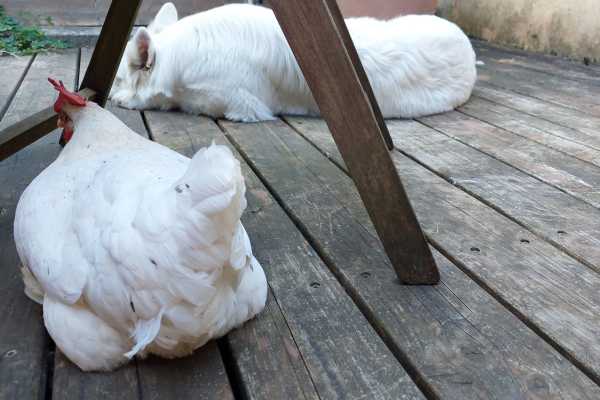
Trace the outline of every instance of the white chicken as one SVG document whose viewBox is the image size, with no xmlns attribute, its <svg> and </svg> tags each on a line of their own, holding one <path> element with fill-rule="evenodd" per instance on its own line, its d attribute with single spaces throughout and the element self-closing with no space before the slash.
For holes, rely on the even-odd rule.
<svg viewBox="0 0 600 400">
<path fill-rule="evenodd" d="M 108 370 L 116 368 L 135 355 L 155 354 L 170 358 L 187 355 L 213 338 L 221 336 L 254 316 L 264 308 L 267 293 L 265 273 L 252 254 L 249 238 L 239 219 L 246 205 L 244 183 L 239 163 L 227 147 L 214 145 L 200 150 L 191 160 L 163 146 L 140 137 L 109 112 L 52 81 L 60 95 L 55 105 L 67 144 L 57 159 L 32 181 L 19 200 L 14 225 L 14 237 L 22 265 L 27 295 L 42 304 L 45 326 L 60 350 L 83 370 Z"/>
</svg>

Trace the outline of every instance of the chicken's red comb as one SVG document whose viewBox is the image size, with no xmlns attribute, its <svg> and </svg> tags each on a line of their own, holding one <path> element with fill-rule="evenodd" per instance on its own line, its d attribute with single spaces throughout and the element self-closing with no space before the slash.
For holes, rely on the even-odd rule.
<svg viewBox="0 0 600 400">
<path fill-rule="evenodd" d="M 71 105 L 82 107 L 86 105 L 86 99 L 76 93 L 71 92 L 66 89 L 62 81 L 57 82 L 57 81 L 49 77 L 48 80 L 59 93 L 59 96 L 54 105 L 54 111 L 59 114 L 65 102 Z"/>
</svg>

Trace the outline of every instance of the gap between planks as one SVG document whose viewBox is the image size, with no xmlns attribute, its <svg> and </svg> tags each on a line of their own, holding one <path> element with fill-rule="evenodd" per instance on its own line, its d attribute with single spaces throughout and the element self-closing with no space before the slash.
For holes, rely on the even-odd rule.
<svg viewBox="0 0 600 400">
<path fill-rule="evenodd" d="M 418 397 L 412 382 L 405 373 L 401 366 L 352 301 L 344 292 L 344 288 L 334 278 L 318 256 L 297 230 L 276 201 L 271 199 L 272 193 L 265 189 L 256 175 L 242 162 L 242 167 L 246 179 L 248 206 L 243 221 L 253 241 L 255 253 L 265 267 L 273 300 L 255 321 L 242 328 L 247 333 L 232 332 L 225 340 L 233 350 L 235 362 L 243 371 L 239 373 L 247 390 L 256 393 L 255 375 L 268 380 L 261 383 L 259 393 L 272 386 L 273 374 L 267 376 L 263 366 L 259 365 L 251 370 L 253 359 L 260 355 L 256 345 L 265 340 L 258 337 L 254 343 L 243 339 L 271 315 L 270 304 L 274 304 L 275 313 L 282 316 L 281 325 L 277 330 L 289 332 L 305 368 L 309 371 L 312 385 L 320 398 L 330 398 L 342 393 L 349 398 L 365 396 L 376 399 L 399 396 Z M 235 148 L 217 125 L 207 125 L 204 118 L 164 113 L 148 113 L 149 119 L 157 129 L 152 128 L 155 137 L 180 149 L 190 140 L 194 143 L 193 149 L 186 148 L 185 155 L 190 156 L 201 147 L 208 145 L 217 132 L 216 143 L 224 142 Z M 276 392 L 283 392 L 278 398 L 287 398 L 284 388 L 295 383 L 289 380 L 285 381 L 276 380 L 283 388 L 276 388 Z M 284 266 L 291 255 L 296 260 L 292 266 Z M 333 294 L 315 303 L 311 298 L 317 300 L 333 289 Z M 161 127 L 161 119 L 174 121 Z M 332 341 L 346 345 L 330 347 Z M 318 284 L 314 287 L 304 289 L 310 282 Z M 249 348 L 255 354 L 244 354 L 245 348 Z M 296 308 L 298 300 L 307 307 Z M 369 338 L 369 346 L 365 349 L 364 340 Z M 262 199 L 259 207 L 255 208 L 257 199 Z M 276 353 L 262 358 L 277 357 Z M 398 376 L 390 381 L 391 374 Z M 281 252 L 287 254 L 281 259 Z M 383 376 L 375 377 L 385 371 Z M 295 256 L 300 251 L 301 257 Z M 281 372 L 273 371 L 278 376 Z"/>
<path fill-rule="evenodd" d="M 551 243 L 596 271 L 600 271 L 600 253 L 596 237 L 600 234 L 600 226 L 593 222 L 600 219 L 600 209 L 541 179 L 533 173 L 513 165 L 508 160 L 498 157 L 481 147 L 457 138 L 432 124 L 419 121 L 390 121 L 392 134 L 396 141 L 396 150 L 415 161 L 451 184 L 458 187 L 528 230 L 537 236 Z M 449 156 L 445 153 L 463 156 L 464 162 L 482 166 L 481 170 L 488 179 L 488 187 L 485 191 L 473 170 L 468 174 L 469 167 L 446 165 L 443 161 Z M 536 213 L 524 212 L 519 207 L 527 202 L 536 203 L 531 205 Z M 412 130 L 411 123 L 422 127 L 409 135 L 401 135 L 401 131 Z M 448 152 L 438 154 L 437 160 L 432 152 L 436 148 L 440 151 L 445 148 Z M 507 186 L 511 179 L 521 181 L 519 185 Z M 505 199 L 501 199 L 499 190 L 510 189 L 504 193 Z M 501 177 L 506 185 L 501 188 L 492 186 L 499 185 Z M 447 138 L 447 147 L 441 144 L 440 138 Z M 415 135 L 430 141 L 421 143 Z M 524 187 L 531 189 L 527 195 L 523 191 Z M 517 204 L 518 199 L 524 202 Z"/>
<path fill-rule="evenodd" d="M 26 76 L 29 70 L 35 59 L 36 55 L 31 55 L 25 67 L 19 77 L 12 90 L 8 94 L 5 102 L 0 109 L 0 120 L 1 122 L 9 108 L 20 87 Z"/>
<path fill-rule="evenodd" d="M 270 193 L 304 237 L 317 252 L 320 257 L 331 272 L 338 280 L 364 316 L 370 323 L 387 346 L 423 393 L 430 399 L 440 399 L 439 395 L 416 365 L 406 353 L 394 340 L 390 334 L 386 331 L 381 323 L 357 290 L 353 286 L 351 282 L 342 274 L 334 261 L 326 252 L 320 242 L 312 236 L 307 226 L 298 218 L 265 177 L 261 173 L 259 168 L 243 150 L 233 137 L 227 133 L 227 129 L 220 123 L 219 125 L 225 133 L 228 140 L 236 149 L 238 153 L 253 172 L 260 180 L 263 185 L 268 189 Z M 333 160 L 326 155 L 328 159 Z"/>
<path fill-rule="evenodd" d="M 518 66 L 533 71 L 546 73 L 565 78 L 600 83 L 600 64 L 595 64 L 584 65 L 584 63 L 571 59 L 558 56 L 553 56 L 530 52 L 515 48 L 506 47 L 477 39 L 471 39 L 474 49 L 478 55 L 478 59 Z"/>
<path fill-rule="evenodd" d="M 593 116 L 600 116 L 600 103 L 594 93 L 600 88 L 595 81 L 583 81 L 564 77 L 542 71 L 533 71 L 520 66 L 488 59 L 484 66 L 478 66 L 479 82 L 495 87 L 499 87 L 514 93 L 520 94 L 546 103 Z"/>
<path fill-rule="evenodd" d="M 472 96 L 485 99 L 486 100 L 526 114 L 533 117 L 558 125 L 564 128 L 577 130 L 581 132 L 592 136 L 596 135 L 600 125 L 600 118 L 590 116 L 571 110 L 532 98 L 500 88 L 497 89 L 490 86 L 483 86 L 481 83 L 473 89 Z"/>
<path fill-rule="evenodd" d="M 582 132 L 552 123 L 509 108 L 503 105 L 489 101 L 483 98 L 473 96 L 470 101 L 455 110 L 460 113 L 479 120 L 490 125 L 527 139 L 558 151 L 566 155 L 571 156 L 590 164 L 600 167 L 600 139 L 597 144 L 590 143 L 587 137 Z"/>
<path fill-rule="evenodd" d="M 520 310 L 518 304 L 513 304 L 508 300 L 511 296 L 505 298 L 497 289 L 492 287 L 480 276 L 464 263 L 464 259 L 457 258 L 453 253 L 451 254 L 443 245 L 428 233 L 428 236 L 437 249 L 441 251 L 445 254 L 451 256 L 453 261 L 466 273 L 470 276 L 482 287 L 503 304 L 511 304 L 510 311 L 520 311 L 512 313 L 521 319 L 536 332 L 542 332 L 546 341 L 567 358 L 577 365 L 580 370 L 597 383 L 600 381 L 594 366 L 587 365 L 578 358 L 584 356 L 580 351 L 578 356 L 575 356 L 576 353 L 571 353 L 572 349 L 570 344 L 566 343 L 571 340 L 564 336 L 561 341 L 546 332 L 545 329 L 553 327 L 544 323 L 543 320 L 537 320 L 524 315 Z M 329 152 L 336 152 L 334 147 L 329 148 L 328 146 L 324 149 L 315 143 L 310 139 L 301 134 L 313 147 L 330 158 Z M 581 279 L 593 278 L 589 276 L 586 278 L 581 277 Z M 599 281 L 597 277 L 596 275 L 595 281 Z M 535 317 L 535 313 L 530 315 Z M 299 131 L 294 128 L 297 133 Z M 580 283 L 585 283 L 585 280 Z M 512 273 L 507 271 L 506 273 Z M 541 325 L 537 325 L 541 322 Z M 563 302 L 562 298 L 560 301 Z"/>
<path fill-rule="evenodd" d="M 2 385 L 4 390 L 13 391 L 9 397 L 22 398 L 43 398 L 50 389 L 51 382 L 47 380 L 53 374 L 47 362 L 52 350 L 51 343 L 43 325 L 40 307 L 25 296 L 22 290 L 23 286 L 12 234 L 12 224 L 14 216 L 14 209 L 22 191 L 36 175 L 52 161 L 58 153 L 57 134 L 52 134 L 43 138 L 22 151 L 5 160 L 0 164 L 1 178 L 5 189 L 2 214 L 2 228 L 0 233 L 3 242 L 1 246 L 2 262 L 6 264 L 3 270 L 5 286 L 2 293 L 10 298 L 3 302 L 7 310 L 15 306 L 19 308 L 8 315 L 3 315 L 3 328 L 10 331 L 2 335 L 2 344 L 16 350 L 14 357 L 2 358 L 0 380 L 7 375 L 12 376 L 11 385 Z M 14 96 L 0 125 L 6 125 L 24 117 L 38 109 L 42 109 L 54 100 L 54 92 L 46 82 L 48 72 L 62 79 L 72 88 L 70 81 L 74 83 L 75 53 L 70 51 L 36 57 L 30 64 L 27 73 Z M 15 338 L 17 342 L 12 342 L 14 334 L 21 337 Z"/>
<path fill-rule="evenodd" d="M 502 163 L 518 170 L 560 191 L 600 209 L 600 167 L 541 144 L 502 128 L 497 128 L 479 119 L 456 111 L 417 119 L 418 122 L 435 131 L 453 139 L 471 148 L 484 153 Z"/>
<path fill-rule="evenodd" d="M 238 124 L 226 123 L 226 129 L 232 136 L 231 132 L 235 132 L 235 139 L 236 147 L 244 151 L 241 153 L 245 155 L 245 159 L 249 161 L 253 169 L 259 173 L 265 180 L 269 181 L 274 178 L 277 183 L 277 179 L 272 176 L 276 172 L 271 171 L 270 173 L 268 168 L 264 167 L 270 154 L 280 151 L 280 150 L 275 148 L 271 149 L 265 149 L 266 152 L 265 155 L 259 155 L 257 152 L 257 147 L 255 147 L 260 145 L 256 143 L 252 144 L 254 135 L 259 135 L 259 132 L 264 129 L 266 131 L 273 132 L 269 135 L 273 135 L 270 140 L 275 140 L 277 141 L 276 137 L 275 128 L 276 123 L 268 124 L 269 123 L 262 124 L 258 124 L 253 127 Z M 314 239 L 314 232 L 309 229 L 315 229 L 314 225 L 310 225 L 314 228 L 308 228 L 305 221 L 301 218 L 306 218 L 297 216 L 294 209 L 290 208 L 290 205 L 286 204 L 288 201 L 292 201 L 293 204 L 297 204 L 295 200 L 290 200 L 291 194 L 285 194 L 285 192 L 289 190 L 285 188 L 284 193 L 287 200 L 285 200 L 281 197 L 278 197 L 279 201 L 283 202 L 282 206 L 283 206 L 290 215 L 290 218 L 295 219 L 298 223 L 302 225 L 303 232 L 307 235 L 313 237 L 313 239 L 322 244 L 323 239 L 327 244 L 328 239 L 324 239 L 321 236 L 321 239 Z M 293 159 L 297 157 L 299 160 L 301 156 L 307 156 L 307 153 L 298 153 L 299 149 L 297 148 L 292 149 L 285 147 L 281 147 L 282 155 L 281 157 L 285 158 L 292 166 L 289 167 L 291 171 L 299 171 L 304 167 L 294 164 Z M 377 320 L 383 315 L 379 314 L 382 311 L 378 311 L 370 314 L 367 311 L 367 315 L 370 315 L 372 323 L 378 327 L 377 329 L 387 329 L 384 324 L 381 323 L 381 320 Z M 345 282 L 349 282 L 351 286 L 349 287 L 351 291 L 355 296 L 355 302 L 361 303 L 361 299 L 359 298 L 364 295 L 359 292 L 361 291 L 356 292 L 355 289 L 351 289 L 360 281 L 354 281 L 354 285 L 349 281 L 348 281 L 349 277 L 345 275 Z M 398 302 L 397 296 L 405 290 L 412 290 L 407 288 L 399 287 L 395 287 L 393 292 L 386 293 L 386 295 L 390 295 L 389 301 L 395 298 Z M 404 323 L 404 328 L 400 329 L 400 332 L 408 326 L 413 324 L 416 326 L 426 322 L 420 320 L 413 321 L 405 320 Z M 435 366 L 439 368 L 448 367 L 449 372 L 446 374 L 448 378 L 452 377 L 454 375 L 452 371 L 456 366 L 446 366 L 444 363 Z M 277 166 L 273 165 L 273 168 L 277 168 L 277 174 L 284 174 L 280 176 L 287 176 L 287 172 L 282 170 L 282 165 L 277 164 Z M 340 271 L 340 273 L 347 274 L 350 272 L 338 269 L 341 267 L 337 266 L 339 260 L 334 262 L 330 262 L 330 265 L 332 265 Z M 406 307 L 406 299 L 398 303 L 395 307 Z M 298 183 L 290 176 L 291 182 L 295 182 L 289 184 L 293 185 L 297 185 L 304 186 L 304 183 Z M 498 365 L 499 361 L 501 364 L 502 356 L 500 358 L 496 358 L 496 360 L 489 365 Z M 398 340 L 398 332 L 388 331 L 387 334 L 395 335 L 396 341 Z M 550 345 L 542 339 L 536 336 L 537 340 L 538 340 L 546 346 L 550 347 Z M 269 178 L 268 178 L 260 172 L 260 170 L 266 168 L 267 173 L 269 174 Z M 435 339 L 428 338 L 424 339 L 427 340 L 429 344 L 433 345 L 435 343 Z M 412 358 L 413 361 L 418 363 L 423 362 L 420 357 Z M 372 254 L 373 250 L 367 250 L 366 252 L 362 253 L 362 258 L 368 254 Z M 269 185 L 271 191 L 278 191 L 281 187 L 282 182 L 279 186 L 279 189 L 275 188 L 271 185 Z M 356 233 L 360 231 L 360 229 L 357 230 L 356 227 L 350 228 L 347 227 L 346 232 L 349 229 Z M 309 161 L 306 161 L 306 166 L 311 165 L 315 160 L 312 159 L 311 156 Z M 257 143 L 268 144 L 268 139 L 263 139 Z M 506 314 L 512 315 L 515 320 L 519 319 L 507 310 L 505 310 Z M 421 318 L 427 318 L 427 313 L 420 312 Z M 252 150 L 251 151 L 252 155 L 248 154 L 248 146 L 251 146 Z M 431 288 L 431 291 L 422 293 L 431 293 L 439 289 Z M 352 268 L 352 262 L 349 262 L 350 265 L 345 266 L 344 268 Z M 361 304 L 365 304 L 365 307 L 370 307 L 374 305 L 372 304 L 368 305 L 368 302 Z M 411 336 L 411 333 L 405 332 L 403 336 Z M 324 258 L 328 258 L 327 254 L 322 254 L 321 257 Z M 378 300 L 374 299 L 380 295 L 376 295 L 373 299 L 375 302 L 376 305 Z M 495 379 L 499 379 L 497 376 L 491 379 L 493 384 Z M 421 288 L 416 288 L 413 290 L 428 290 Z M 262 165 L 264 168 L 259 167 L 256 163 L 257 162 Z M 370 235 L 374 235 L 373 231 L 369 229 Z M 545 369 L 550 368 L 549 365 L 551 364 L 546 364 Z M 239 142 L 239 140 L 243 140 L 243 147 Z M 474 376 L 479 374 L 474 371 L 472 371 Z M 489 388 L 484 389 L 480 387 L 479 390 L 489 390 Z M 339 170 L 339 173 L 343 175 L 345 173 Z M 330 241 L 335 242 L 333 236 Z M 376 263 L 373 259 L 370 264 Z M 419 373 L 423 372 L 422 369 L 419 369 Z M 486 380 L 486 384 L 490 384 L 490 382 Z M 277 133 L 284 133 L 279 130 Z M 356 247 L 359 242 L 352 247 Z M 405 311 L 410 314 L 410 310 Z M 413 352 L 412 357 L 416 357 Z M 428 382 L 431 383 L 430 376 Z M 435 384 L 439 390 L 437 383 L 433 383 Z M 319 246 L 320 250 L 324 247 Z M 392 282 L 391 278 L 388 284 Z M 522 378 L 513 378 L 519 380 Z M 310 205 L 309 204 L 309 208 L 314 206 Z M 444 330 L 449 329 L 447 326 Z M 357 209 L 353 208 L 353 212 Z M 366 239 L 366 235 L 362 237 Z M 372 243 L 370 249 L 373 248 Z M 433 343 L 429 343 L 429 342 L 433 340 Z M 539 353 L 536 357 L 540 357 Z M 444 380 L 440 375 L 440 379 Z M 430 351 L 435 352 L 433 349 Z M 288 136 L 287 132 L 285 136 Z M 326 192 L 329 189 L 325 189 Z M 524 328 L 527 325 L 523 325 Z M 504 326 L 503 329 L 507 329 Z M 308 218 L 313 218 L 311 217 L 305 217 Z M 379 317 L 376 316 L 378 313 Z M 499 307 L 503 309 L 500 305 Z M 412 345 L 417 345 L 413 343 Z M 348 179 L 343 180 L 347 181 Z M 338 180 L 334 180 L 337 182 Z M 312 204 L 312 202 L 308 203 Z M 318 207 L 315 205 L 314 207 Z M 352 257 L 351 255 L 348 257 Z M 438 262 L 442 262 L 441 260 Z M 431 301 L 430 299 L 427 301 Z M 399 349 L 402 347 L 398 347 Z M 473 367 L 472 365 L 469 366 Z M 267 140 L 267 142 L 264 141 Z M 308 190 L 308 188 L 305 189 Z M 341 235 L 344 236 L 344 234 Z M 503 356 L 506 357 L 506 355 Z"/>
<path fill-rule="evenodd" d="M 366 303 L 352 286 L 351 282 L 342 275 L 331 258 L 323 250 L 323 246 L 310 235 L 309 231 L 305 225 L 295 215 L 289 208 L 286 203 L 278 194 L 270 184 L 268 180 L 261 174 L 260 170 L 240 147 L 233 137 L 227 133 L 227 129 L 219 122 L 220 129 L 222 129 L 227 139 L 248 166 L 273 197 L 304 238 L 317 253 L 328 269 L 336 278 L 361 312 L 396 358 L 400 364 L 409 375 L 413 381 L 422 392 L 429 399 L 435 399 L 439 398 L 434 390 L 416 366 L 401 348 L 393 341 L 388 333 L 383 330 L 372 312 Z"/>
</svg>

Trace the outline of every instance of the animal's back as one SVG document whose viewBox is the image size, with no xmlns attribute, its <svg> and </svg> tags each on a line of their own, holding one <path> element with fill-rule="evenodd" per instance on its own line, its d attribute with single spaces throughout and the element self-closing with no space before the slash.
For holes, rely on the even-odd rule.
<svg viewBox="0 0 600 400">
<path fill-rule="evenodd" d="M 423 15 L 400 16 L 388 21 L 381 21 L 370 18 L 347 19 L 348 27 L 383 114 L 386 117 L 413 117 L 449 111 L 468 100 L 476 80 L 476 64 L 475 54 L 467 37 L 455 24 L 435 16 Z"/>
<path fill-rule="evenodd" d="M 471 43 L 461 29 L 453 23 L 435 16 L 425 15 L 408 15 L 385 21 L 366 17 L 346 19 L 347 26 L 376 96 L 384 117 L 415 117 L 449 111 L 462 104 L 468 100 L 476 80 L 476 59 Z M 272 100 L 269 104 L 275 113 L 314 114 L 319 112 L 301 71 L 271 10 L 247 5 L 230 5 L 214 10 L 225 21 L 235 19 L 236 25 L 230 28 L 231 41 L 239 40 L 247 49 L 247 60 L 252 64 L 252 71 L 266 71 L 268 79 L 264 81 L 258 80 L 251 90 L 260 93 L 262 84 L 269 86 Z"/>
</svg>

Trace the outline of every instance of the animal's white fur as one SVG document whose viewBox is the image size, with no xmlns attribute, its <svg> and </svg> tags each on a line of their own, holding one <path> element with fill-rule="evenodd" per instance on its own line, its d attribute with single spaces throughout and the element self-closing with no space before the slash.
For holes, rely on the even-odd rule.
<svg viewBox="0 0 600 400">
<path fill-rule="evenodd" d="M 227 5 L 178 20 L 176 8 L 168 2 L 161 9 L 149 28 L 140 28 L 129 43 L 119 68 L 111 96 L 116 103 L 126 108 L 145 109 L 163 109 L 180 108 L 185 111 L 246 122 L 273 119 L 276 114 L 318 114 L 318 108 L 272 11 L 263 7 L 240 4 Z M 467 37 L 455 24 L 434 16 L 410 15 L 384 21 L 367 18 L 351 18 L 346 21 L 384 117 L 415 117 L 449 111 L 467 101 L 476 80 L 476 63 L 475 54 Z"/>
</svg>

